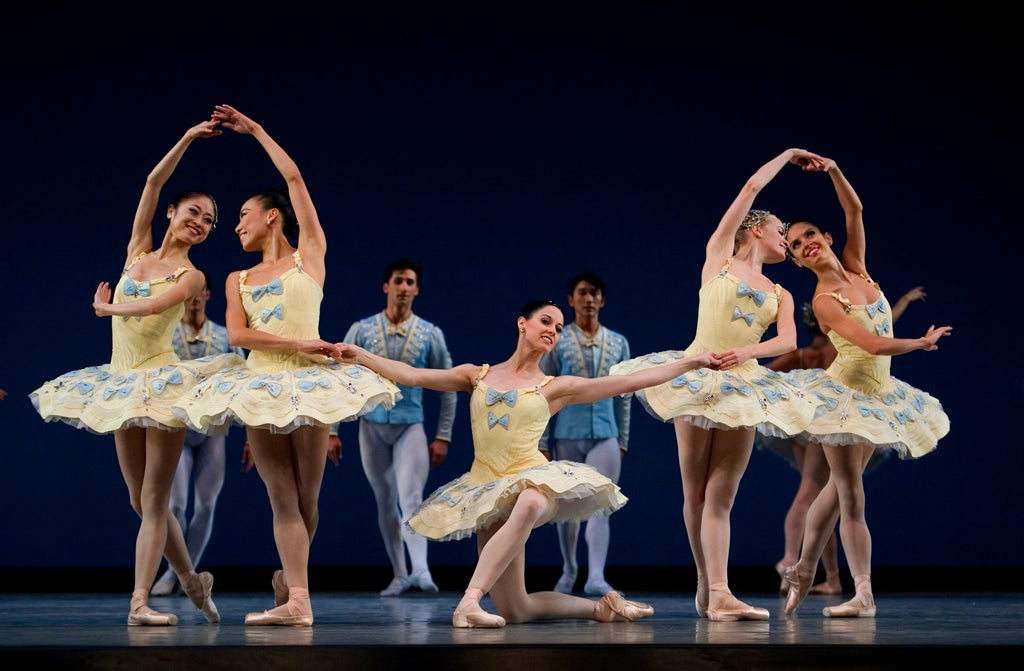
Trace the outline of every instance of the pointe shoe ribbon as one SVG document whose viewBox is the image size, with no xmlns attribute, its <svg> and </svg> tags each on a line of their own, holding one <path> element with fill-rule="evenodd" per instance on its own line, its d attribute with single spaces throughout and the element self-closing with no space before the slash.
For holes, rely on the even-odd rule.
<svg viewBox="0 0 1024 671">
<path fill-rule="evenodd" d="M 614 591 L 608 591 L 596 604 L 596 613 L 598 621 L 606 622 L 623 621 L 630 621 L 653 616 L 654 610 L 652 606 L 645 603 L 626 600 L 621 593 Z"/>
</svg>

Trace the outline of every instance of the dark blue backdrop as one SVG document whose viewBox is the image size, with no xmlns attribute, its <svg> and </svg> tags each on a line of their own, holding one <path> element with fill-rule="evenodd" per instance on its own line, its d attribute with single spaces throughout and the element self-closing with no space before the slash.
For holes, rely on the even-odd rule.
<svg viewBox="0 0 1024 671">
<path fill-rule="evenodd" d="M 298 162 L 313 194 L 330 243 L 321 335 L 340 340 L 350 322 L 383 307 L 380 272 L 393 257 L 412 255 L 426 267 L 416 311 L 443 327 L 457 362 L 498 362 L 512 351 L 516 310 L 529 298 L 564 301 L 564 282 L 583 268 L 603 274 L 611 287 L 602 321 L 627 335 L 635 353 L 686 345 L 692 337 L 704 243 L 742 183 L 760 164 L 793 145 L 835 157 L 865 202 L 869 269 L 893 301 L 911 286 L 924 285 L 929 298 L 910 307 L 896 334 L 917 337 L 932 323 L 956 327 L 939 351 L 895 357 L 893 373 L 943 400 L 953 428 L 935 452 L 913 463 L 893 460 L 866 478 L 876 566 L 1015 566 L 1021 563 L 1020 437 L 1011 420 L 1021 408 L 1020 346 L 1010 340 L 1016 298 L 1007 265 L 1019 242 L 1020 130 L 1007 17 L 911 8 L 872 11 L 814 5 L 798 10 L 670 9 L 683 3 L 629 3 L 598 10 L 593 5 L 472 9 L 445 2 L 413 10 L 400 4 L 331 11 L 291 3 L 279 13 L 225 17 L 203 5 L 145 19 L 105 16 L 94 8 L 51 25 L 52 15 L 11 15 L 2 46 L 5 245 L 0 258 L 10 306 L 0 336 L 4 469 L 0 469 L 1 567 L 130 567 L 137 523 L 117 468 L 112 439 L 41 421 L 26 396 L 47 378 L 110 357 L 110 325 L 89 307 L 98 281 L 116 281 L 144 176 L 183 132 L 226 101 L 263 124 Z M 673 432 L 634 404 L 634 433 L 620 483 L 631 503 L 614 516 L 610 566 L 692 565 L 681 518 L 682 503 Z M 231 133 L 192 144 L 163 196 L 194 185 L 216 194 L 223 222 L 191 258 L 217 279 L 258 259 L 242 252 L 232 231 L 238 207 L 253 191 L 281 181 L 255 140 Z M 313 565 L 386 566 L 371 493 L 359 464 L 354 423 L 342 427 L 346 457 L 325 474 Z M 242 432 L 229 437 L 229 470 L 204 565 L 262 566 L 276 563 L 267 498 L 257 474 L 237 471 Z M 782 553 L 782 518 L 797 484 L 797 474 L 771 455 L 755 453 L 735 503 L 731 562 L 737 566 L 770 566 Z M 785 218 L 808 217 L 840 232 L 843 218 L 828 178 L 787 167 L 756 201 Z M 431 474 L 429 490 L 467 469 L 471 458 L 467 400 L 462 394 L 450 458 Z M 475 560 L 474 541 L 431 544 L 433 565 L 468 566 Z M 767 271 L 803 301 L 814 286 L 811 273 L 783 263 Z M 557 542 L 550 526 L 530 540 L 530 565 L 559 565 Z M 210 312 L 222 322 L 224 293 L 217 291 Z"/>
</svg>

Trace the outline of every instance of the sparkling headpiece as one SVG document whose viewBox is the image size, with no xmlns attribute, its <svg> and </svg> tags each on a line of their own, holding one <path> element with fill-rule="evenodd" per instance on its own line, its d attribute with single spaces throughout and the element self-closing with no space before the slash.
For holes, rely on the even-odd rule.
<svg viewBox="0 0 1024 671">
<path fill-rule="evenodd" d="M 753 227 L 762 225 L 771 216 L 773 216 L 771 212 L 765 210 L 751 209 L 744 218 L 741 224 L 741 229 L 749 229 Z"/>
</svg>

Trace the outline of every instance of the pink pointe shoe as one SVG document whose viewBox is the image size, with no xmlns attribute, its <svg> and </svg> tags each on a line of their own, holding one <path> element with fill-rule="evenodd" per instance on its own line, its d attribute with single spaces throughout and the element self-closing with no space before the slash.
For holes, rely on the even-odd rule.
<svg viewBox="0 0 1024 671">
<path fill-rule="evenodd" d="M 216 624 L 220 622 L 220 614 L 211 597 L 211 593 L 214 580 L 212 574 L 207 572 L 197 574 L 193 573 L 182 582 L 183 588 L 190 600 L 201 612 L 209 623 Z"/>
<path fill-rule="evenodd" d="M 710 594 L 716 596 L 714 605 L 710 601 L 707 613 L 709 620 L 718 622 L 748 620 L 766 620 L 770 618 L 770 614 L 767 609 L 751 606 L 737 599 L 729 590 L 725 583 L 717 583 L 710 586 Z"/>
<path fill-rule="evenodd" d="M 130 605 L 130 610 L 127 620 L 128 626 L 173 626 L 178 624 L 178 617 L 171 613 L 160 613 L 148 607 L 148 598 L 149 590 L 145 588 L 138 588 L 133 593 Z"/>
<path fill-rule="evenodd" d="M 465 592 L 453 615 L 453 626 L 457 628 L 500 628 L 506 625 L 505 619 L 498 615 L 488 613 L 481 608 L 480 601 L 483 597 L 483 591 L 476 588 L 468 588 Z"/>
<path fill-rule="evenodd" d="M 823 608 L 823 616 L 831 618 L 873 618 L 876 614 L 876 609 L 871 590 L 870 577 L 863 575 L 855 576 L 856 596 L 849 601 L 837 606 Z"/>
<path fill-rule="evenodd" d="M 798 607 L 810 591 L 814 576 L 814 572 L 806 574 L 802 573 L 798 570 L 798 565 L 794 565 L 786 570 L 785 577 L 789 587 L 784 610 L 787 615 L 792 614 Z"/>
<path fill-rule="evenodd" d="M 247 613 L 244 623 L 248 626 L 281 626 L 312 627 L 313 621 L 308 590 L 301 588 L 289 588 L 290 598 L 285 604 L 268 611 Z"/>
<path fill-rule="evenodd" d="M 621 593 L 613 590 L 606 593 L 595 604 L 595 620 L 602 622 L 612 622 L 631 621 L 653 616 L 654 608 L 650 605 L 645 603 L 626 600 Z"/>
</svg>

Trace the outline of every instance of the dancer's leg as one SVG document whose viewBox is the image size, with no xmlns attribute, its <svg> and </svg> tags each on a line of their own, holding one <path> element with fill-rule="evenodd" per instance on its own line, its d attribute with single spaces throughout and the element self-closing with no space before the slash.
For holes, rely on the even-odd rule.
<svg viewBox="0 0 1024 671">
<path fill-rule="evenodd" d="M 587 594 L 600 596 L 612 590 L 605 577 L 605 570 L 610 541 L 610 515 L 599 513 L 591 516 L 586 522 L 585 535 L 588 551 L 588 574 L 584 589 Z M 591 466 L 617 484 L 621 473 L 622 452 L 615 438 L 598 441 L 589 441 L 591 445 L 586 455 L 585 463 Z"/>
<path fill-rule="evenodd" d="M 396 596 L 407 589 L 408 570 L 405 557 L 399 512 L 399 494 L 396 478 L 391 425 L 375 423 L 361 418 L 359 422 L 359 446 L 361 462 L 376 503 L 378 527 L 392 568 L 393 578 L 390 584 L 381 592 L 381 596 Z"/>
<path fill-rule="evenodd" d="M 402 523 L 422 504 L 423 496 L 430 470 L 430 454 L 426 434 L 421 423 L 406 425 L 396 438 L 393 446 L 395 479 L 398 490 L 398 505 L 401 537 L 409 556 L 411 568 L 410 583 L 423 591 L 436 593 L 438 589 L 431 576 L 428 563 L 428 539 L 416 533 Z M 401 559 L 404 565 L 405 558 L 404 553 Z"/>
<path fill-rule="evenodd" d="M 683 418 L 677 417 L 674 422 L 684 501 L 683 506 L 683 517 L 688 540 L 695 563 L 698 582 L 695 602 L 698 615 L 705 617 L 708 603 L 708 569 L 701 540 L 711 439 L 711 432 L 686 422 Z"/>
<path fill-rule="evenodd" d="M 830 617 L 875 617 L 875 606 L 871 585 L 871 538 L 865 516 L 865 495 L 863 485 L 863 472 L 874 451 L 873 445 L 856 445 L 852 446 L 825 446 L 826 457 L 835 476 L 840 512 L 840 535 L 854 581 L 856 594 L 853 599 L 842 605 L 825 609 L 824 614 Z"/>
<path fill-rule="evenodd" d="M 577 549 L 581 522 L 574 520 L 556 524 L 556 532 L 558 537 L 560 550 L 563 561 L 562 574 L 554 587 L 554 591 L 566 594 L 572 594 L 578 575 L 578 568 Z M 581 462 L 586 458 L 585 447 L 586 441 L 578 440 L 557 440 L 555 446 L 554 459 Z"/>
</svg>

